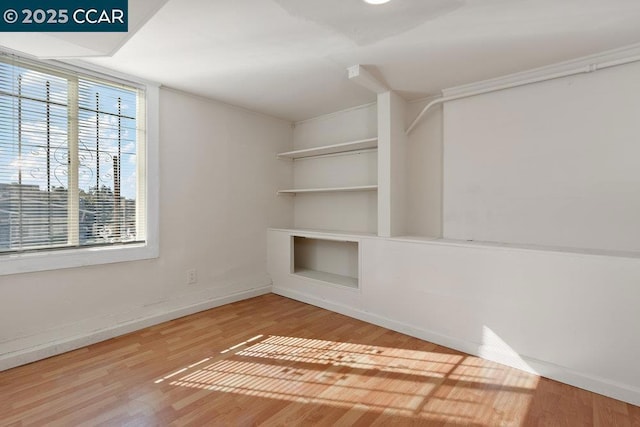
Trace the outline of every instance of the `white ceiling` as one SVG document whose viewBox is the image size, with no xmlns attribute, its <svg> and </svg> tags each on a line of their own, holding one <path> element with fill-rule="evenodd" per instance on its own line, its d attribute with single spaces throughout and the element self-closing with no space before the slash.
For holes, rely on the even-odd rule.
<svg viewBox="0 0 640 427">
<path fill-rule="evenodd" d="M 294 121 L 372 101 L 375 95 L 347 79 L 346 67 L 362 63 L 377 70 L 390 87 L 410 100 L 437 93 L 444 88 L 520 71 L 640 42 L 640 0 L 393 0 L 386 5 L 372 6 L 357 0 L 170 0 L 111 57 L 89 59 L 94 63 L 159 82 L 165 85 L 217 99 L 254 110 Z"/>
</svg>

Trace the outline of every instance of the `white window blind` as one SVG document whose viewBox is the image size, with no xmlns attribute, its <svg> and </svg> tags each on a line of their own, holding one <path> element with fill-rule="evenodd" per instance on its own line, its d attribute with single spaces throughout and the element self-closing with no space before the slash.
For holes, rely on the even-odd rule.
<svg viewBox="0 0 640 427">
<path fill-rule="evenodd" d="M 136 87 L 30 61 L 3 54 L 0 58 L 0 254 L 102 245 L 120 245 L 144 242 L 146 238 L 145 168 L 144 91 Z"/>
</svg>

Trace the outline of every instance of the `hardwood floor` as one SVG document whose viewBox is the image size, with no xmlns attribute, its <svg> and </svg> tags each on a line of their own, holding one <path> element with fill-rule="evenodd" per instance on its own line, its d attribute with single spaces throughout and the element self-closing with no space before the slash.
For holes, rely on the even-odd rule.
<svg viewBox="0 0 640 427">
<path fill-rule="evenodd" d="M 45 360 L 0 373 L 0 425 L 101 426 L 310 425 L 556 426 L 640 426 L 640 408 L 615 400 L 451 350 L 305 304 L 271 294 L 192 315 Z"/>
</svg>

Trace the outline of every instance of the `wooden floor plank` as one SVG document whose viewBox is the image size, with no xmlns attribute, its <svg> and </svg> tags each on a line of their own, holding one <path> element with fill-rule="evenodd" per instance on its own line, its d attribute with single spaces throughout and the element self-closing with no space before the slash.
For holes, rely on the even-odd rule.
<svg viewBox="0 0 640 427">
<path fill-rule="evenodd" d="M 391 426 L 396 425 L 467 426 L 640 426 L 640 408 L 634 406 L 430 343 L 282 297 L 270 294 L 181 318 L 71 352 L 0 373 L 0 426 L 114 426 L 143 426 L 264 425 Z"/>
</svg>

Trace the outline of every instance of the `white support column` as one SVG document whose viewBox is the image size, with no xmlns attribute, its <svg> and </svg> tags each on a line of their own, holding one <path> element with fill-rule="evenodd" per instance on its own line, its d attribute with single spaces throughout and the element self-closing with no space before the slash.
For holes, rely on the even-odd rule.
<svg viewBox="0 0 640 427">
<path fill-rule="evenodd" d="M 386 83 L 375 77 L 361 65 L 355 65 L 348 68 L 349 79 L 377 94 L 378 132 L 378 235 L 382 237 L 400 236 L 406 234 L 406 211 L 407 207 L 406 192 L 406 147 L 408 138 L 405 129 L 405 117 L 406 103 L 404 99 L 388 87 Z"/>
<path fill-rule="evenodd" d="M 399 95 L 392 91 L 388 91 L 378 95 L 378 235 L 384 237 L 400 236 L 406 233 L 406 154 L 407 136 L 405 132 L 405 114 L 406 102 Z"/>
</svg>

